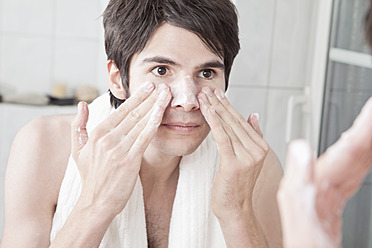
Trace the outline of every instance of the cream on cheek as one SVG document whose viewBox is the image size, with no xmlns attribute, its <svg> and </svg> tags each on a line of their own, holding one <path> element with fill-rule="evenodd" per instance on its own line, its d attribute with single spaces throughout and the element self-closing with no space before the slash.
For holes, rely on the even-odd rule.
<svg viewBox="0 0 372 248">
<path fill-rule="evenodd" d="M 199 108 L 199 104 L 197 98 L 198 91 L 199 91 L 196 85 L 191 76 L 190 77 L 189 75 L 180 80 L 180 81 L 169 84 L 173 98 L 171 105 L 172 107 L 179 106 L 192 105 L 198 108 Z"/>
</svg>

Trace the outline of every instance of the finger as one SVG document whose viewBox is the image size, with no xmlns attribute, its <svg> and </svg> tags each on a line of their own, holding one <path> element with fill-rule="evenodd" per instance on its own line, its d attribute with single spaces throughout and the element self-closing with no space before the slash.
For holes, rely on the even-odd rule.
<svg viewBox="0 0 372 248">
<path fill-rule="evenodd" d="M 140 86 L 134 94 L 130 97 L 122 104 L 105 120 L 100 124 L 98 126 L 95 131 L 99 133 L 98 136 L 102 136 L 106 134 L 121 123 L 126 116 L 134 109 L 142 103 L 148 98 L 153 91 L 155 87 L 153 83 L 149 82 L 146 82 Z"/>
<path fill-rule="evenodd" d="M 166 91 L 169 95 L 170 94 L 170 90 L 168 86 L 164 84 L 160 84 L 156 91 L 153 92 L 151 96 L 147 98 L 144 102 L 134 109 L 128 113 L 128 114 L 120 124 L 110 132 L 110 136 L 112 136 L 114 140 L 119 139 L 124 135 L 128 134 L 128 133 L 153 107 L 155 103 L 160 96 L 162 91 Z"/>
<path fill-rule="evenodd" d="M 309 184 L 314 182 L 314 159 L 312 153 L 311 147 L 306 141 L 302 140 L 295 140 L 290 143 L 287 154 L 287 158 L 286 162 L 284 179 L 291 187 L 295 187 L 300 185 Z"/>
<path fill-rule="evenodd" d="M 230 125 L 229 125 L 218 117 L 219 120 L 225 132 L 228 136 L 229 137 L 231 146 L 234 153 L 234 154 L 238 156 L 244 154 L 245 150 L 241 142 L 232 129 Z"/>
<path fill-rule="evenodd" d="M 133 158 L 137 156 L 141 156 L 146 149 L 147 149 L 148 145 L 154 136 L 162 120 L 164 112 L 168 105 L 170 101 L 171 97 L 169 90 L 163 90 L 160 94 L 154 105 L 152 110 L 148 112 L 144 118 L 134 126 L 126 136 L 122 136 L 121 140 L 116 149 L 119 154 L 123 154 L 126 153 L 130 154 Z"/>
<path fill-rule="evenodd" d="M 266 145 L 262 138 L 255 130 L 252 126 L 248 125 L 246 125 L 246 120 L 230 103 L 221 89 L 217 88 L 216 88 L 212 94 L 212 91 L 210 90 L 209 94 L 211 94 L 211 99 L 218 99 L 218 100 L 227 110 L 230 113 L 236 118 L 245 130 L 254 141 L 258 144 L 264 147 L 266 147 Z"/>
<path fill-rule="evenodd" d="M 230 138 L 229 137 L 226 133 L 213 107 L 213 106 L 210 105 L 208 100 L 205 94 L 201 93 L 198 97 L 199 102 L 201 111 L 207 122 L 211 128 L 212 133 L 214 138 L 215 139 L 218 146 L 220 152 L 223 153 L 228 157 L 233 157 L 235 156 L 234 151 L 232 147 Z"/>
<path fill-rule="evenodd" d="M 242 126 L 240 121 L 228 111 L 225 107 L 217 98 L 212 92 L 209 87 L 204 87 L 202 94 L 208 94 L 208 99 L 210 103 L 215 109 L 218 116 L 231 127 L 233 131 L 239 139 L 247 151 L 251 151 L 252 156 L 255 158 L 261 158 L 261 151 L 268 152 L 268 146 L 264 143 L 266 143 L 261 137 L 260 140 L 255 140 L 247 133 L 246 129 Z M 249 124 L 244 120 L 244 125 L 249 126 Z M 253 131 L 258 138 L 258 134 L 253 130 Z M 239 154 L 242 155 L 244 154 Z"/>
<path fill-rule="evenodd" d="M 263 138 L 263 134 L 261 130 L 258 122 L 259 120 L 259 114 L 257 113 L 253 113 L 255 114 L 251 114 L 248 119 L 248 122 L 260 136 L 262 138 Z"/>
<path fill-rule="evenodd" d="M 75 159 L 76 159 L 78 154 L 83 147 L 84 147 L 88 140 L 88 134 L 86 129 L 86 125 L 88 120 L 89 114 L 89 110 L 86 102 L 79 102 L 78 107 L 78 112 L 75 118 L 71 124 L 71 128 L 72 154 L 74 158 Z"/>
</svg>

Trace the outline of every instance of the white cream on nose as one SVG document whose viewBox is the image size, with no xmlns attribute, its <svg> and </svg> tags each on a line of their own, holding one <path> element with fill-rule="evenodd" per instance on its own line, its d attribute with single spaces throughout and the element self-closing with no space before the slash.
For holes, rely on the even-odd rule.
<svg viewBox="0 0 372 248">
<path fill-rule="evenodd" d="M 181 106 L 189 110 L 190 110 L 194 107 L 199 108 L 199 104 L 197 100 L 198 89 L 197 88 L 191 76 L 188 75 L 182 79 L 178 82 L 173 82 L 175 83 L 170 84 L 171 91 L 173 98 L 172 102 L 171 103 L 171 107 Z"/>
</svg>

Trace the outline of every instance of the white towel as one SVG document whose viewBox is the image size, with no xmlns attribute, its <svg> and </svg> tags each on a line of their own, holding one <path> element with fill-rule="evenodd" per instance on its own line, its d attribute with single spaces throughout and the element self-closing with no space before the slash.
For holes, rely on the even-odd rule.
<svg viewBox="0 0 372 248">
<path fill-rule="evenodd" d="M 214 179 L 218 169 L 219 161 L 219 157 L 216 144 L 210 134 L 203 142 L 195 152 L 181 159 L 179 177 L 170 224 L 169 243 L 169 248 L 221 248 L 226 247 L 222 232 L 217 219 L 211 209 L 211 190 Z M 147 237 L 142 185 L 138 176 L 136 185 L 132 194 L 124 210 L 118 215 L 115 218 L 109 227 L 99 247 L 116 248 L 147 248 Z M 74 160 L 70 157 L 64 178 L 61 187 L 56 211 L 54 216 L 52 229 L 50 238 L 52 242 L 63 226 L 76 203 L 81 191 L 81 182 L 79 172 Z M 110 104 L 108 92 L 95 100 L 89 107 L 90 114 L 87 128 L 89 132 L 112 113 L 113 110 Z"/>
</svg>

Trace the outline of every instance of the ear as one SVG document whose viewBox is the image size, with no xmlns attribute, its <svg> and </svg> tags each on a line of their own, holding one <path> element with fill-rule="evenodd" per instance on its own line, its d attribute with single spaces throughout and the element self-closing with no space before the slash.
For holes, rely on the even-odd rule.
<svg viewBox="0 0 372 248">
<path fill-rule="evenodd" d="M 126 92 L 124 88 L 120 74 L 120 72 L 114 61 L 110 60 L 107 61 L 107 66 L 109 81 L 109 88 L 112 94 L 117 98 L 122 100 L 126 99 Z"/>
</svg>

